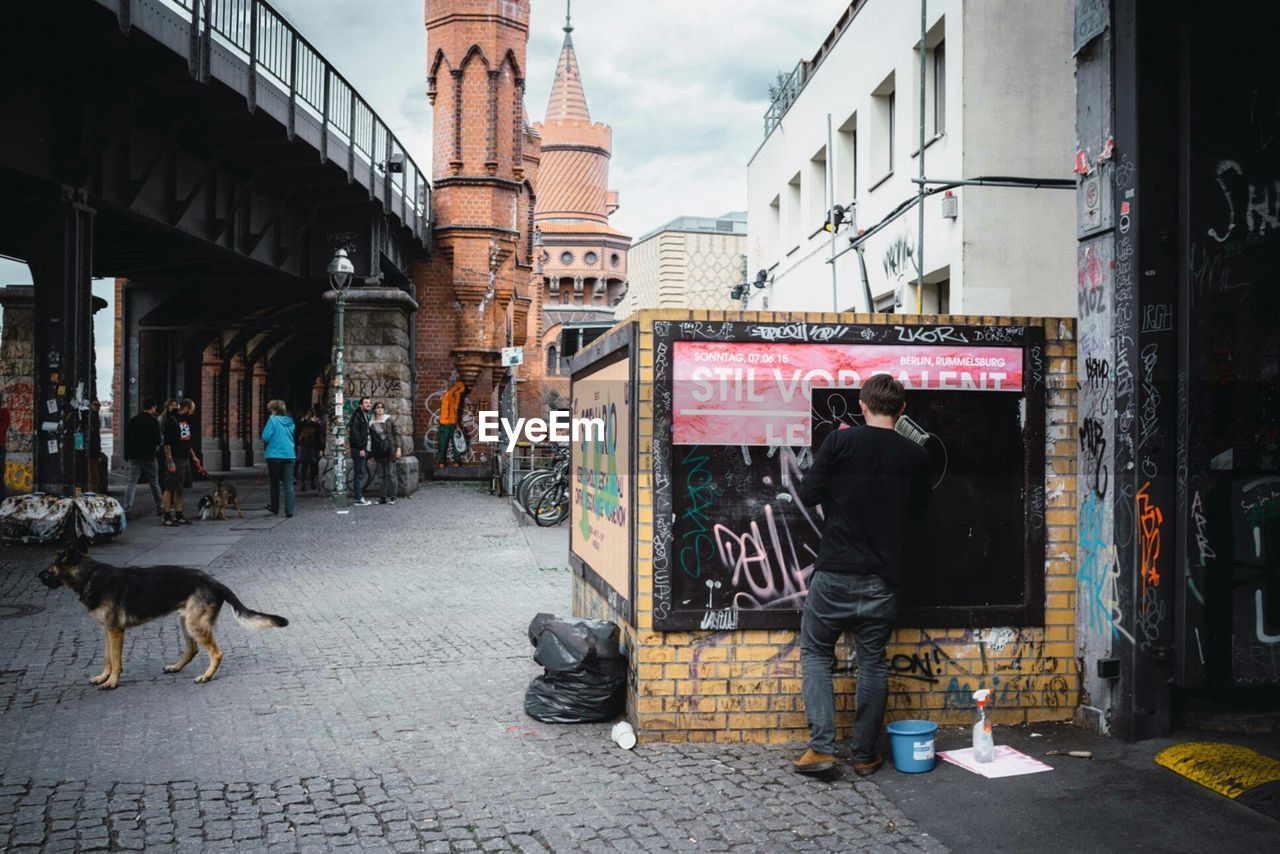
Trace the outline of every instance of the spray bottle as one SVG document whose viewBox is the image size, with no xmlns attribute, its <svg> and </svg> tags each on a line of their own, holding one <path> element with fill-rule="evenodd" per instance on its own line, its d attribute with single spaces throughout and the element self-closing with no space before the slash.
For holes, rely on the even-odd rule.
<svg viewBox="0 0 1280 854">
<path fill-rule="evenodd" d="M 979 689 L 972 694 L 977 706 L 977 720 L 973 728 L 973 744 L 974 760 L 985 763 L 993 761 L 994 746 L 991 725 L 985 714 L 985 705 L 990 693 L 990 689 Z"/>
</svg>

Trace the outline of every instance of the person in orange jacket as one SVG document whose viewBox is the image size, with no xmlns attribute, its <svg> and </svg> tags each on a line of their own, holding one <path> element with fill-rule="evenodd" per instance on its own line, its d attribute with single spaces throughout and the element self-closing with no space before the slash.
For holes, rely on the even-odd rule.
<svg viewBox="0 0 1280 854">
<path fill-rule="evenodd" d="M 442 398 L 437 436 L 437 460 L 439 468 L 447 465 L 449 449 L 453 446 L 453 439 L 459 423 L 462 399 L 466 392 L 466 385 L 454 373 L 454 382 Z M 461 464 L 461 454 L 454 448 L 455 465 Z"/>
</svg>

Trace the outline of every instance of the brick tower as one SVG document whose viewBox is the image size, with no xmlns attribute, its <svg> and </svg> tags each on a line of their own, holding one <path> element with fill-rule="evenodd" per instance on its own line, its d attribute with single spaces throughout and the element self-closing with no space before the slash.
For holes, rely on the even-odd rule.
<svg viewBox="0 0 1280 854">
<path fill-rule="evenodd" d="M 413 272 L 419 306 L 415 329 L 417 391 L 414 406 L 414 428 L 428 450 L 434 450 L 434 420 L 441 395 L 455 369 L 468 388 L 471 407 L 512 410 L 518 407 L 508 372 L 499 367 L 501 347 L 525 345 L 531 316 L 537 316 L 538 289 L 531 286 L 533 242 L 533 187 L 538 161 L 538 139 L 525 118 L 523 101 L 530 0 L 425 0 L 428 48 L 428 96 L 433 106 L 433 197 L 434 251 L 431 259 Z"/>
<path fill-rule="evenodd" d="M 544 355 L 539 364 L 545 370 L 541 385 L 544 407 L 562 409 L 567 402 L 568 379 L 561 362 L 614 323 L 614 309 L 627 291 L 627 256 L 631 238 L 611 226 L 608 219 L 618 208 L 618 194 L 608 188 L 613 129 L 591 119 L 572 35 L 574 26 L 566 13 L 563 44 L 544 121 L 532 125 L 541 139 L 541 162 L 535 216 L 542 297 L 538 336 Z"/>
</svg>

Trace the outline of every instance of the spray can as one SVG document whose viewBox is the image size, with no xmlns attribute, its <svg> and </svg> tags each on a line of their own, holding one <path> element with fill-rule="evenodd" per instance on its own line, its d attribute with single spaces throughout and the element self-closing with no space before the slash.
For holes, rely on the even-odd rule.
<svg viewBox="0 0 1280 854">
<path fill-rule="evenodd" d="M 977 719 L 973 728 L 973 744 L 974 760 L 985 763 L 993 761 L 994 745 L 991 724 L 985 714 L 985 705 L 990 693 L 990 689 L 979 689 L 972 694 L 977 706 Z"/>
</svg>

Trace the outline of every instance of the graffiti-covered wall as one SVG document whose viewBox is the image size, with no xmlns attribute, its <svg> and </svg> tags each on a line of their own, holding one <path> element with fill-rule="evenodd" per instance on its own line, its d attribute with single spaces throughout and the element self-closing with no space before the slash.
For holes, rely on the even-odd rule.
<svg viewBox="0 0 1280 854">
<path fill-rule="evenodd" d="M 1113 641 L 1122 637 L 1132 642 L 1131 625 L 1126 627 L 1117 589 L 1118 566 L 1114 536 L 1115 443 L 1114 378 L 1115 347 L 1111 308 L 1115 278 L 1114 243 L 1111 235 L 1102 235 L 1079 245 L 1077 281 L 1079 309 L 1077 380 L 1079 388 L 1078 459 L 1080 508 L 1077 547 L 1077 646 L 1083 660 L 1111 659 Z M 1083 673 L 1083 709 L 1089 723 L 1100 731 L 1108 731 L 1113 681 L 1099 677 L 1095 666 Z"/>
<path fill-rule="evenodd" d="M 0 418 L 8 424 L 4 439 L 3 477 L 5 494 L 25 493 L 33 490 L 34 399 L 33 395 L 34 363 L 33 288 L 14 286 L 0 289 L 0 301 L 3 305 L 3 331 L 0 335 Z"/>
<path fill-rule="evenodd" d="M 575 580 L 575 613 L 621 619 L 632 643 L 634 697 L 628 710 L 643 740 L 792 741 L 808 731 L 800 693 L 798 618 L 811 577 L 822 524 L 821 509 L 801 507 L 794 496 L 812 461 L 812 447 L 827 433 L 857 420 L 849 404 L 862 376 L 887 369 L 908 384 L 908 406 L 934 435 L 928 440 L 941 494 L 938 515 L 921 519 L 921 527 L 948 543 L 949 556 L 931 556 L 904 596 L 913 601 L 890 645 L 890 715 L 959 723 L 971 720 L 974 689 L 992 689 L 997 721 L 1069 720 L 1077 704 L 1080 684 L 1075 655 L 1076 412 L 1074 331 L 1070 320 L 657 311 L 636 314 L 636 492 L 634 625 L 583 579 Z M 837 699 L 841 727 L 850 727 L 856 670 L 851 644 L 838 648 Z M 1015 516 L 971 525 L 967 517 L 1007 505 Z M 980 481 L 990 485 L 987 496 L 964 491 Z M 1001 498 L 1001 477 L 1014 484 Z"/>
</svg>

